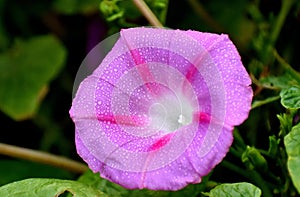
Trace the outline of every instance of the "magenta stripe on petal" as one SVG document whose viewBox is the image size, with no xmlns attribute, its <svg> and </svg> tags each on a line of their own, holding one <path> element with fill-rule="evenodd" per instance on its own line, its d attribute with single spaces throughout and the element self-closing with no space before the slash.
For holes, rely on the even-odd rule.
<svg viewBox="0 0 300 197">
<path fill-rule="evenodd" d="M 141 27 L 121 30 L 119 38 L 112 49 L 103 60 L 96 70 L 81 83 L 72 104 L 70 115 L 76 126 L 76 147 L 78 153 L 94 172 L 99 172 L 102 177 L 130 189 L 145 188 L 156 190 L 179 190 L 187 185 L 201 182 L 201 178 L 206 175 L 225 157 L 233 140 L 233 127 L 242 123 L 248 116 L 253 94 L 250 86 L 251 81 L 242 63 L 238 52 L 228 36 L 194 31 L 188 31 Z"/>
</svg>

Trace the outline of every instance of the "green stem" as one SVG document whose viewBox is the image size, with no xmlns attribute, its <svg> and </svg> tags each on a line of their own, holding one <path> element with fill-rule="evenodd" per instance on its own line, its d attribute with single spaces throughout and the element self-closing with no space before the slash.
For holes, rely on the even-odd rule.
<svg viewBox="0 0 300 197">
<path fill-rule="evenodd" d="M 136 6 L 144 16 L 149 22 L 152 25 L 158 27 L 163 27 L 163 26 L 158 19 L 147 5 L 143 0 L 133 0 L 133 1 Z"/>
<path fill-rule="evenodd" d="M 254 170 L 249 170 L 246 174 L 245 170 L 231 163 L 224 160 L 222 162 L 224 166 L 225 167 L 247 178 L 257 185 L 257 186 L 261 188 L 263 193 L 263 196 L 268 197 L 273 197 L 272 192 L 268 186 L 268 183 L 264 181 L 264 180 L 258 172 Z M 236 157 L 241 159 L 243 153 L 240 151 L 235 150 L 234 148 L 230 148 L 230 153 L 234 155 Z"/>
<path fill-rule="evenodd" d="M 277 40 L 283 25 L 288 14 L 294 2 L 294 0 L 283 0 L 282 3 L 281 9 L 277 18 L 277 20 L 276 20 L 271 33 L 270 36 L 271 45 L 274 46 L 274 45 Z"/>
<path fill-rule="evenodd" d="M 270 189 L 267 182 L 266 183 L 262 177 L 261 177 L 259 173 L 254 170 L 252 170 L 248 173 L 250 174 L 250 178 L 253 182 L 257 184 L 257 185 L 262 191 L 263 196 L 266 197 L 273 197 L 273 193 Z"/>
<path fill-rule="evenodd" d="M 6 144 L 0 143 L 0 154 L 16 158 L 32 161 L 36 162 L 50 165 L 68 170 L 77 173 L 83 173 L 88 170 L 87 166 L 79 162 L 60 156 L 53 155 L 49 153 L 44 152 L 25 148 L 14 146 Z"/>
<path fill-rule="evenodd" d="M 255 109 L 256 108 L 264 105 L 275 101 L 280 99 L 280 96 L 273 96 L 275 97 L 270 97 L 264 100 L 257 100 L 252 103 L 251 109 Z"/>
<path fill-rule="evenodd" d="M 260 175 L 259 173 L 254 170 L 246 171 L 243 169 L 227 161 L 223 160 L 221 164 L 221 165 L 230 170 L 250 180 L 262 190 L 263 196 L 267 197 L 271 197 L 273 196 L 272 192 L 268 186 L 268 182 L 267 184 Z"/>
<path fill-rule="evenodd" d="M 283 186 L 283 190 L 282 188 L 281 193 L 287 193 L 287 192 L 289 189 L 290 181 L 291 181 L 289 173 L 287 167 L 287 154 L 284 148 L 282 146 L 279 150 L 280 155 L 280 159 L 277 160 L 279 167 L 280 165 L 281 172 L 284 178 L 282 181 L 284 182 Z"/>
<path fill-rule="evenodd" d="M 296 80 L 300 85 L 300 73 L 295 70 L 278 54 L 276 50 L 274 50 L 273 52 L 273 56 L 274 55 L 276 59 L 288 74 L 290 74 L 290 76 Z"/>
<path fill-rule="evenodd" d="M 240 134 L 238 129 L 236 128 L 235 127 L 233 134 L 235 142 L 239 145 L 239 147 L 243 150 L 245 149 L 247 145 L 245 143 L 241 135 Z"/>
<path fill-rule="evenodd" d="M 245 143 L 237 128 L 235 128 L 233 133 L 234 139 L 234 149 L 232 146 L 230 149 L 230 153 L 234 156 L 240 159 L 241 159 L 243 153 L 246 148 L 247 145 Z"/>
<path fill-rule="evenodd" d="M 261 149 L 256 148 L 260 153 L 266 156 L 270 157 L 270 155 L 269 155 L 268 151 Z"/>
<path fill-rule="evenodd" d="M 241 159 L 242 153 L 242 152 L 235 149 L 231 147 L 230 149 L 230 153 L 234 156 L 240 159 Z"/>
<path fill-rule="evenodd" d="M 278 16 L 275 21 L 274 25 L 272 27 L 269 37 L 268 41 L 266 44 L 266 46 L 265 51 L 261 51 L 265 54 L 263 57 L 263 59 L 265 63 L 270 63 L 270 60 L 272 60 L 272 51 L 274 48 L 276 42 L 283 26 L 287 16 L 292 6 L 295 1 L 293 0 L 283 0 L 282 3 L 282 5 Z"/>
<path fill-rule="evenodd" d="M 250 179 L 250 176 L 245 170 L 230 162 L 225 160 L 223 160 L 220 165 L 221 165 L 230 170 L 248 179 Z"/>
</svg>

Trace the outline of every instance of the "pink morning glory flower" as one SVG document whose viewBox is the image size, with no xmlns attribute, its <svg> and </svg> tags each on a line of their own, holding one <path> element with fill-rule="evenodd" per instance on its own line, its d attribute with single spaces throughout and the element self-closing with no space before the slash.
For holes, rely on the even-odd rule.
<svg viewBox="0 0 300 197">
<path fill-rule="evenodd" d="M 141 27 L 121 30 L 119 38 L 112 49 L 93 73 L 82 81 L 73 100 L 70 114 L 76 126 L 76 145 L 78 153 L 94 172 L 99 172 L 102 177 L 130 189 L 143 188 L 154 190 L 178 190 L 189 184 L 201 183 L 201 177 L 206 175 L 225 157 L 233 140 L 233 127 L 240 124 L 247 118 L 251 105 L 253 92 L 250 86 L 251 81 L 242 63 L 236 48 L 227 36 L 200 32 Z"/>
</svg>

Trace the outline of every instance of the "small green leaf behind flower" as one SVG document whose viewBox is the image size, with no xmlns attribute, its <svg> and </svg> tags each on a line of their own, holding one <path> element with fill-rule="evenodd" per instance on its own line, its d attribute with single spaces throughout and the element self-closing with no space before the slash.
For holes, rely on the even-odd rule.
<svg viewBox="0 0 300 197">
<path fill-rule="evenodd" d="M 284 89 L 289 88 L 289 87 L 298 85 L 298 81 L 292 76 L 288 73 L 284 73 L 283 75 L 278 76 L 274 76 L 270 75 L 265 77 L 260 78 L 259 81 L 260 85 L 261 85 L 264 87 L 271 89 Z"/>
<path fill-rule="evenodd" d="M 296 86 L 293 86 L 286 89 L 283 89 L 280 93 L 281 99 L 281 103 L 285 108 L 292 109 L 299 109 L 300 107 L 300 88 Z"/>
<path fill-rule="evenodd" d="M 120 0 L 114 0 L 110 1 L 106 0 L 102 0 L 99 6 L 100 10 L 103 14 L 108 22 L 114 21 L 114 20 L 122 18 L 124 15 L 124 10 L 122 9 L 117 5 Z"/>
<path fill-rule="evenodd" d="M 256 197 L 260 197 L 262 192 L 261 191 L 260 189 L 252 184 L 244 182 L 240 182 L 242 183 L 226 184 L 222 184 L 218 186 L 217 186 L 208 193 L 205 193 L 206 196 L 213 197 L 219 196 L 234 197 L 242 197 L 247 196 Z"/>
<path fill-rule="evenodd" d="M 243 154 L 242 155 L 242 161 L 248 168 L 252 170 L 253 169 L 257 169 L 261 171 L 266 172 L 268 168 L 267 162 L 266 160 L 257 149 L 253 147 L 247 146 L 247 147 Z"/>
<path fill-rule="evenodd" d="M 131 2 L 133 1 L 111 0 L 100 0 L 99 9 L 103 15 L 106 21 L 110 23 L 114 22 L 122 27 L 132 27 L 139 26 L 141 25 L 135 23 L 135 21 L 141 17 L 143 17 L 141 11 Z M 166 20 L 166 16 L 168 7 L 168 0 L 146 0 L 145 2 L 150 9 L 158 19 L 160 22 L 164 24 Z"/>
<path fill-rule="evenodd" d="M 291 110 L 290 113 L 278 114 L 277 117 L 279 119 L 280 125 L 280 129 L 279 136 L 283 137 L 288 133 L 291 131 L 293 123 L 294 111 Z"/>
</svg>

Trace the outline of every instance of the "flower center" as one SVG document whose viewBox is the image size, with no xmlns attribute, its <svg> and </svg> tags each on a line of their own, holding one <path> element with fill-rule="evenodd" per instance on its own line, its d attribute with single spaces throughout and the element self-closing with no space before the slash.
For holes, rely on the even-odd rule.
<svg viewBox="0 0 300 197">
<path fill-rule="evenodd" d="M 182 96 L 165 96 L 161 97 L 158 101 L 152 104 L 149 109 L 148 114 L 150 118 L 152 128 L 162 131 L 166 133 L 170 133 L 175 131 L 181 127 L 184 126 L 189 125 L 192 121 L 192 120 L 193 109 L 187 99 Z"/>
</svg>

